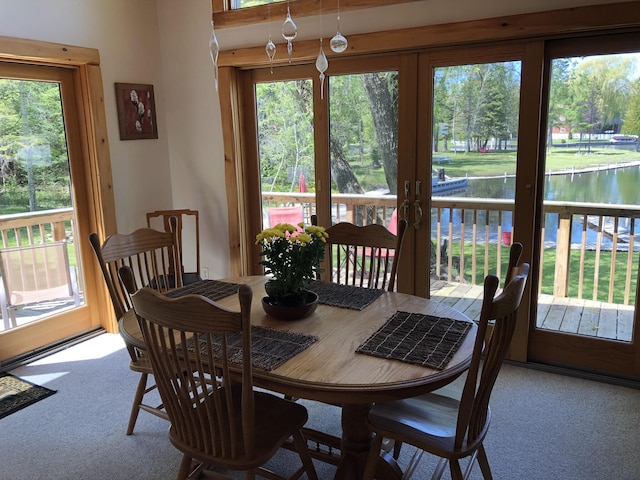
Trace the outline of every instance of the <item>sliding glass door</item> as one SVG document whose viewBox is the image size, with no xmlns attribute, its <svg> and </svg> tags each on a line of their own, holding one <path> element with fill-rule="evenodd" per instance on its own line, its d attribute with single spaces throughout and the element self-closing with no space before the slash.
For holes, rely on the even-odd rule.
<svg viewBox="0 0 640 480">
<path fill-rule="evenodd" d="M 0 65 L 0 168 L 1 173 L 0 198 L 0 231 L 2 238 L 0 254 L 0 277 L 2 322 L 0 332 L 3 346 L 0 350 L 0 361 L 60 340 L 90 328 L 92 323 L 85 304 L 85 251 L 78 240 L 87 236 L 85 222 L 88 207 L 85 176 L 79 137 L 78 119 L 72 72 L 66 69 L 6 63 Z"/>
<path fill-rule="evenodd" d="M 544 207 L 539 240 L 540 244 L 537 315 L 531 334 L 531 359 L 624 375 L 638 375 L 637 299 L 640 240 L 640 174 L 640 150 L 638 139 L 640 131 L 640 52 L 636 39 L 621 36 L 556 42 L 549 45 L 546 61 L 549 69 L 545 135 L 543 139 L 544 173 Z"/>
</svg>

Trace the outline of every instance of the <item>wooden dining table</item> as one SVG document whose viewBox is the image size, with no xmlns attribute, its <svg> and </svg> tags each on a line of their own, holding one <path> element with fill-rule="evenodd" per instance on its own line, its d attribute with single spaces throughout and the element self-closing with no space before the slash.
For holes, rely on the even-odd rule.
<svg viewBox="0 0 640 480">
<path fill-rule="evenodd" d="M 361 479 L 371 443 L 371 434 L 365 423 L 367 413 L 374 402 L 389 401 L 416 396 L 432 391 L 452 382 L 468 369 L 477 332 L 476 326 L 462 313 L 445 305 L 417 296 L 393 292 L 384 292 L 371 304 L 361 310 L 319 304 L 314 313 L 304 319 L 292 321 L 274 319 L 264 312 L 261 300 L 265 296 L 264 286 L 269 277 L 259 276 L 220 279 L 225 282 L 251 285 L 253 289 L 251 325 L 315 336 L 317 341 L 278 367 L 270 371 L 253 368 L 254 385 L 295 398 L 315 400 L 341 406 L 342 435 L 339 441 L 340 454 L 334 479 Z M 395 360 L 356 353 L 356 349 L 381 327 L 398 311 L 438 316 L 469 322 L 470 328 L 449 363 L 441 370 Z M 145 348 L 134 312 L 129 312 L 120 320 L 120 332 L 130 343 Z M 398 478 L 401 473 L 389 455 L 381 458 L 377 479 Z M 233 309 L 239 309 L 237 294 L 217 300 L 220 305 Z"/>
</svg>

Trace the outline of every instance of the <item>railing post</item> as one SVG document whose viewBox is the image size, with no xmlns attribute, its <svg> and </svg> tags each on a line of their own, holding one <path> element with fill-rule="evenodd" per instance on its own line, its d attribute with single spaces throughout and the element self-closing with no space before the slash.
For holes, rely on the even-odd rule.
<svg viewBox="0 0 640 480">
<path fill-rule="evenodd" d="M 555 269 L 554 292 L 554 296 L 559 297 L 566 297 L 568 293 L 569 267 L 570 263 L 571 243 L 571 214 L 567 212 L 563 212 L 559 214 L 558 223 L 558 227 L 556 239 L 556 254 Z"/>
<path fill-rule="evenodd" d="M 53 241 L 60 241 L 65 239 L 66 237 L 65 224 L 64 220 L 59 222 L 56 222 L 52 223 L 52 229 Z"/>
</svg>

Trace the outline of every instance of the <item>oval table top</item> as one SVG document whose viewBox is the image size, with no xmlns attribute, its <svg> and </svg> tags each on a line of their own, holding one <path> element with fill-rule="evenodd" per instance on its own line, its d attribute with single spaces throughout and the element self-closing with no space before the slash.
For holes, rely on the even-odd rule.
<svg viewBox="0 0 640 480">
<path fill-rule="evenodd" d="M 286 395 L 333 403 L 365 404 L 414 396 L 431 391 L 451 382 L 469 367 L 477 331 L 477 326 L 463 314 L 447 306 L 421 297 L 393 292 L 385 292 L 373 303 L 362 310 L 347 309 L 320 304 L 312 315 L 304 319 L 292 321 L 276 320 L 263 311 L 261 300 L 264 295 L 264 285 L 269 278 L 264 276 L 223 278 L 221 281 L 250 284 L 253 289 L 251 319 L 253 325 L 317 336 L 319 340 L 271 372 L 254 368 L 254 384 Z M 426 314 L 471 322 L 471 327 L 462 343 L 446 367 L 440 370 L 364 354 L 356 353 L 356 349 L 389 319 L 397 311 Z M 125 339 L 144 348 L 134 312 L 130 312 L 121 320 L 120 329 Z M 240 309 L 236 294 L 216 301 L 221 305 L 233 309 Z"/>
</svg>

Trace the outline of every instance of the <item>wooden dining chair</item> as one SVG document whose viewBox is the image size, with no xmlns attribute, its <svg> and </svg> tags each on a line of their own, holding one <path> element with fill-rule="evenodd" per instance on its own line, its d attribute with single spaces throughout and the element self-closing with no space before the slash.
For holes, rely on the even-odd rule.
<svg viewBox="0 0 640 480">
<path fill-rule="evenodd" d="M 163 293 L 174 287 L 182 286 L 181 277 L 171 270 L 174 265 L 178 265 L 175 233 L 158 231 L 146 228 L 141 228 L 130 234 L 115 234 L 109 237 L 101 244 L 97 233 L 92 233 L 89 238 L 109 292 L 116 318 L 120 321 L 133 306 L 130 295 L 118 275 L 118 270 L 125 265 L 130 267 L 134 273 L 135 289 L 150 285 Z M 155 384 L 149 378 L 153 374 L 149 360 L 144 349 L 127 341 L 127 337 L 123 335 L 130 358 L 130 369 L 141 374 L 134 397 L 127 429 L 127 435 L 132 434 L 140 410 L 168 419 L 162 405 L 152 405 L 144 401 L 144 396 L 155 389 Z"/>
<path fill-rule="evenodd" d="M 295 226 L 304 221 L 303 205 L 295 205 L 293 206 L 273 207 L 269 207 L 268 210 L 269 226 L 274 228 L 277 224 L 284 223 L 291 224 Z"/>
<path fill-rule="evenodd" d="M 200 255 L 199 214 L 199 210 L 185 209 L 174 209 L 172 210 L 158 210 L 146 213 L 147 227 L 168 232 L 171 232 L 172 226 L 171 218 L 175 217 L 175 227 L 178 254 L 180 259 L 179 265 L 181 265 L 183 286 L 202 280 L 201 274 Z M 192 241 L 186 242 L 187 238 Z M 184 245 L 188 245 L 187 249 Z"/>
<path fill-rule="evenodd" d="M 328 235 L 326 257 L 328 265 L 320 279 L 337 283 L 362 287 L 394 290 L 402 244 L 407 224 L 406 219 L 400 219 L 397 224 L 397 234 L 394 234 L 380 224 L 371 224 L 364 226 L 358 226 L 348 222 L 341 222 L 330 227 L 326 230 Z"/>
<path fill-rule="evenodd" d="M 517 315 L 529 271 L 529 264 L 523 263 L 515 269 L 512 277 L 501 293 L 496 296 L 499 280 L 494 274 L 485 278 L 483 304 L 473 354 L 460 399 L 448 396 L 438 391 L 426 395 L 395 401 L 374 404 L 367 417 L 368 428 L 375 434 L 364 475 L 364 480 L 372 480 L 375 475 L 375 468 L 385 439 L 411 444 L 418 449 L 406 469 L 404 478 L 410 478 L 423 453 L 428 452 L 441 458 L 432 478 L 440 478 L 448 461 L 452 480 L 467 479 L 475 460 L 479 463 L 483 478 L 492 479 L 491 473 L 483 442 L 488 431 L 491 417 L 489 402 L 492 390 L 510 344 L 515 327 Z M 488 344 L 483 349 L 485 336 L 489 321 L 496 321 Z M 471 456 L 468 466 L 463 476 L 460 460 Z"/>
<path fill-rule="evenodd" d="M 519 264 L 523 249 L 523 244 L 519 242 L 514 242 L 510 247 L 508 267 L 504 278 L 504 287 L 510 282 L 513 275 L 516 269 Z"/>
<path fill-rule="evenodd" d="M 304 471 L 310 480 L 318 479 L 301 430 L 309 417 L 305 406 L 288 401 L 266 392 L 253 390 L 250 313 L 253 293 L 250 285 L 241 285 L 238 293 L 240 311 L 229 310 L 202 296 L 190 295 L 170 299 L 151 289 L 144 288 L 133 294 L 132 299 L 154 372 L 160 395 L 171 423 L 169 434 L 171 443 L 184 454 L 177 479 L 194 478 L 214 467 L 228 470 L 245 471 L 245 479 L 254 479 L 256 474 L 270 478 L 286 478 L 262 467 L 291 437 L 303 465 L 289 478 L 298 478 Z M 130 270 L 125 267 L 120 272 L 126 283 Z M 211 472 L 215 478 L 232 478 L 221 474 Z M 233 346 L 240 344 L 241 350 Z"/>
</svg>

